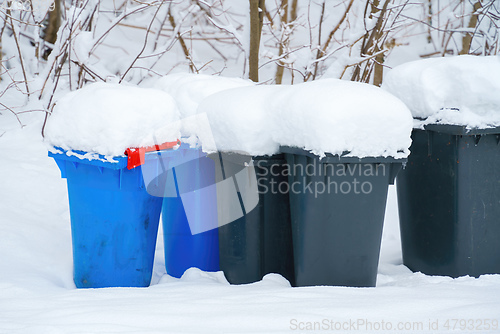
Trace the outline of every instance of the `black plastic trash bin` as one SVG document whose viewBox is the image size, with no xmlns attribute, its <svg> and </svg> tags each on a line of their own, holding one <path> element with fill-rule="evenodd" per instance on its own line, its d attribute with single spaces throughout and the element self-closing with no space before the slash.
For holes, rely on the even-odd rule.
<svg viewBox="0 0 500 334">
<path fill-rule="evenodd" d="M 330 285 L 338 286 L 375 287 L 377 273 L 382 231 L 389 183 L 393 184 L 395 178 L 405 160 L 390 158 L 363 158 L 328 155 L 322 158 L 301 149 L 286 147 L 282 147 L 290 168 L 289 184 L 296 286 Z"/>
<path fill-rule="evenodd" d="M 240 202 L 245 209 L 242 216 L 230 223 L 219 227 L 219 245 L 220 267 L 229 282 L 233 284 L 242 284 L 255 282 L 260 280 L 268 273 L 282 274 L 293 286 L 295 284 L 293 264 L 293 254 L 288 193 L 278 190 L 277 185 L 287 182 L 286 170 L 286 161 L 282 155 L 252 157 L 235 154 L 220 154 L 223 174 L 222 178 L 227 179 L 243 171 L 246 165 L 252 160 L 258 187 L 258 202 L 255 207 L 243 206 L 241 183 L 238 194 Z M 252 172 L 248 172 L 247 176 L 251 178 Z"/>
<path fill-rule="evenodd" d="M 406 169 L 400 173 L 397 179 L 397 188 L 404 264 L 414 271 L 419 271 L 431 275 L 445 275 L 455 277 L 466 275 L 475 276 L 500 272 L 500 128 L 466 130 L 464 126 L 440 125 L 429 125 L 423 130 L 413 130 L 411 152 Z"/>
</svg>

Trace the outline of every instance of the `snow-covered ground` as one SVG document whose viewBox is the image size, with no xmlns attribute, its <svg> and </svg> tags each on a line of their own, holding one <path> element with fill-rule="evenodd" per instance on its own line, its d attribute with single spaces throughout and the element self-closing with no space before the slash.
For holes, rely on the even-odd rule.
<svg viewBox="0 0 500 334">
<path fill-rule="evenodd" d="M 390 187 L 377 288 L 318 287 L 292 288 L 285 279 L 277 275 L 268 275 L 261 281 L 253 284 L 237 286 L 228 284 L 221 273 L 205 273 L 192 268 L 179 280 L 165 274 L 162 233 L 159 233 L 152 285 L 148 288 L 75 289 L 72 279 L 72 261 L 69 214 L 65 180 L 61 179 L 57 166 L 47 155 L 47 148 L 42 141 L 40 130 L 43 119 L 42 113 L 20 114 L 21 120 L 26 126 L 21 130 L 12 114 L 2 110 L 0 124 L 0 334 L 21 333 L 47 334 L 70 333 L 257 333 L 350 332 L 433 333 L 500 333 L 500 275 L 486 275 L 479 278 L 463 277 L 455 279 L 413 273 L 402 264 L 396 200 L 394 187 Z"/>
</svg>

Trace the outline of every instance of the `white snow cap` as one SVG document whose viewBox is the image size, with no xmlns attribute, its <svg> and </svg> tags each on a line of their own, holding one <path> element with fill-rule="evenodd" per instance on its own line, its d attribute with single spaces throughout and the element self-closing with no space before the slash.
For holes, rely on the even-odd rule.
<svg viewBox="0 0 500 334">
<path fill-rule="evenodd" d="M 350 156 L 364 157 L 375 156 L 403 158 L 408 155 L 411 142 L 412 117 L 407 107 L 399 100 L 382 89 L 371 85 L 333 79 L 328 79 L 291 86 L 273 85 L 254 85 L 245 80 L 193 75 L 176 75 L 162 78 L 155 86 L 173 92 L 183 112 L 178 112 L 174 98 L 164 91 L 109 83 L 96 83 L 70 93 L 59 100 L 46 126 L 46 140 L 52 145 L 68 150 L 78 150 L 110 156 L 120 156 L 129 147 L 149 146 L 190 136 L 198 136 L 205 151 L 230 151 L 245 152 L 252 155 L 269 155 L 278 153 L 280 146 L 291 146 L 305 149 L 321 156 L 326 153 L 341 154 L 348 151 Z M 205 119 L 205 127 L 198 124 Z M 207 126 L 211 135 L 206 135 Z"/>
<path fill-rule="evenodd" d="M 279 128 L 278 121 L 278 111 L 275 106 L 281 101 L 280 96 L 284 91 L 286 86 L 261 85 L 231 89 L 210 96 L 201 103 L 198 109 L 198 113 L 207 115 L 214 139 L 213 146 L 209 143 L 202 142 L 203 151 L 243 152 L 252 155 L 269 155 L 277 153 L 279 149 L 279 143 L 274 140 L 274 134 Z"/>
<path fill-rule="evenodd" d="M 153 87 L 169 93 L 175 100 L 179 109 L 180 115 L 182 122 L 181 130 L 184 137 L 196 137 L 199 133 L 203 131 L 204 126 L 198 121 L 201 119 L 192 116 L 196 115 L 199 104 L 207 97 L 215 93 L 228 89 L 254 85 L 253 81 L 237 78 L 223 77 L 219 76 L 199 74 L 176 73 L 165 76 L 161 78 L 154 83 Z"/>
<path fill-rule="evenodd" d="M 164 91 L 170 94 L 175 100 L 179 109 L 181 117 L 185 118 L 196 114 L 196 111 L 201 101 L 210 95 L 227 89 L 255 85 L 252 81 L 239 78 L 224 77 L 212 75 L 179 73 L 163 76 L 155 82 L 153 87 Z"/>
<path fill-rule="evenodd" d="M 426 118 L 424 124 L 439 123 L 447 124 L 464 125 L 470 128 L 485 128 L 500 125 L 500 56 L 476 56 L 465 55 L 451 57 L 426 59 L 407 63 L 396 67 L 389 72 L 384 80 L 383 88 L 401 99 L 410 109 L 415 118 Z"/>
<path fill-rule="evenodd" d="M 49 144 L 68 150 L 78 150 L 110 156 L 121 156 L 127 148 L 149 146 L 177 140 L 180 136 L 180 129 L 179 114 L 174 100 L 169 94 L 155 89 L 148 89 L 124 85 L 105 83 L 93 83 L 81 89 L 67 94 L 58 101 L 52 114 L 49 118 L 45 130 L 45 139 Z"/>
<path fill-rule="evenodd" d="M 410 112 L 403 102 L 381 89 L 372 85 L 334 79 L 327 79 L 290 86 L 264 86 L 245 87 L 229 90 L 210 96 L 201 103 L 198 112 L 207 114 L 215 140 L 216 148 L 203 147 L 208 150 L 233 151 L 243 151 L 253 155 L 269 155 L 277 153 L 280 146 L 291 146 L 305 149 L 321 156 L 326 153 L 341 154 L 348 151 L 350 156 L 363 157 L 389 157 L 403 158 L 408 155 L 411 142 L 412 118 Z"/>
</svg>

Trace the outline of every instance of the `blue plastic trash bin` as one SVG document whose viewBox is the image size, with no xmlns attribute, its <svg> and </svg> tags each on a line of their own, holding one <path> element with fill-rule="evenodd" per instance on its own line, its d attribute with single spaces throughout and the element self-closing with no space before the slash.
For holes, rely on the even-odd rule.
<svg viewBox="0 0 500 334">
<path fill-rule="evenodd" d="M 205 271 L 219 271 L 219 250 L 217 212 L 217 197 L 215 179 L 215 163 L 202 152 L 200 148 L 191 148 L 184 143 L 179 149 L 182 153 L 178 154 L 173 167 L 168 169 L 161 178 L 160 184 L 165 184 L 162 213 L 166 272 L 170 275 L 179 279 L 188 268 L 195 267 Z M 161 155 L 170 155 L 176 153 L 165 151 Z"/>
<path fill-rule="evenodd" d="M 61 171 L 61 176 L 67 180 L 73 248 L 74 272 L 74 282 L 78 288 L 121 287 L 148 287 L 151 279 L 157 233 L 162 202 L 162 198 L 149 195 L 145 187 L 141 171 L 145 167 L 157 166 L 160 162 L 155 153 L 147 153 L 143 166 L 127 170 L 127 157 L 116 157 L 114 162 L 107 161 L 101 156 L 95 160 L 83 159 L 59 149 L 59 153 L 49 153 L 49 156 L 54 158 Z M 80 156 L 86 153 L 74 151 Z"/>
</svg>

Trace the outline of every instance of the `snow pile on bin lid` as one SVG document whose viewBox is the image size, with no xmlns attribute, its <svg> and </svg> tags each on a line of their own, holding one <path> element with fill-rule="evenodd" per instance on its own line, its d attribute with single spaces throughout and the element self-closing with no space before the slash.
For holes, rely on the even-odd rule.
<svg viewBox="0 0 500 334">
<path fill-rule="evenodd" d="M 215 142 L 209 143 L 202 141 L 203 151 L 239 152 L 254 155 L 270 155 L 278 152 L 279 145 L 273 138 L 276 131 L 278 131 L 276 110 L 274 106 L 278 104 L 280 94 L 284 92 L 285 86 L 260 85 L 256 86 L 244 87 L 227 90 L 210 96 L 202 101 L 198 109 L 198 113 L 207 115 L 213 136 Z"/>
<path fill-rule="evenodd" d="M 407 107 L 398 99 L 380 88 L 371 85 L 334 79 L 327 79 L 291 86 L 260 86 L 237 88 L 212 95 L 201 103 L 198 112 L 207 113 L 213 132 L 217 149 L 223 151 L 243 151 L 253 155 L 277 154 L 279 146 L 291 146 L 305 149 L 321 156 L 325 153 L 342 154 L 349 152 L 348 156 L 367 157 L 388 157 L 403 158 L 408 155 L 411 142 L 412 117 Z"/>
<path fill-rule="evenodd" d="M 275 138 L 282 145 L 301 147 L 320 155 L 324 153 L 341 154 L 348 151 L 350 156 L 364 157 L 372 156 L 404 158 L 408 155 L 411 142 L 412 117 L 407 107 L 398 99 L 379 88 L 369 84 L 333 79 L 327 79 L 293 86 L 282 99 L 279 117 L 281 131 L 277 132 Z"/>
<path fill-rule="evenodd" d="M 227 89 L 255 85 L 252 81 L 239 78 L 235 78 L 198 74 L 176 73 L 165 76 L 157 80 L 153 87 L 164 91 L 168 93 L 175 99 L 180 112 L 181 117 L 183 118 L 195 115 L 199 104 L 204 99 L 210 95 Z"/>
<path fill-rule="evenodd" d="M 189 137 L 199 135 L 203 138 L 202 132 L 206 132 L 206 123 L 201 122 L 200 118 L 192 117 L 197 114 L 197 109 L 202 100 L 211 95 L 218 92 L 229 89 L 234 88 L 254 85 L 253 81 L 235 78 L 198 74 L 177 73 L 165 76 L 156 81 L 153 87 L 169 93 L 176 101 L 182 121 L 182 125 L 181 129 L 183 137 Z M 189 141 L 187 138 L 183 141 Z"/>
<path fill-rule="evenodd" d="M 94 83 L 76 91 L 67 94 L 59 100 L 47 122 L 45 130 L 45 139 L 49 144 L 68 150 L 78 150 L 110 156 L 122 156 L 127 148 L 151 146 L 177 140 L 180 136 L 180 129 L 179 114 L 174 100 L 169 94 L 155 89 L 148 89 L 124 85 L 105 83 Z"/>
<path fill-rule="evenodd" d="M 415 118 L 426 119 L 421 124 L 441 123 L 445 124 L 464 125 L 470 128 L 485 128 L 500 125 L 500 56 L 463 56 L 425 59 L 407 63 L 396 67 L 389 72 L 384 80 L 383 88 L 398 97 L 407 104 Z"/>
</svg>

